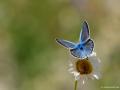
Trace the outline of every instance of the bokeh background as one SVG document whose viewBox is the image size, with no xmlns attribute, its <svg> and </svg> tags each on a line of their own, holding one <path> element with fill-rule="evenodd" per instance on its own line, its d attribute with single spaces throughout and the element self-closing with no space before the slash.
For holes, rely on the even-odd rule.
<svg viewBox="0 0 120 90">
<path fill-rule="evenodd" d="M 71 57 L 67 49 L 60 46 L 55 42 L 55 38 L 58 37 L 77 42 L 78 40 L 81 25 L 84 20 L 87 20 L 89 24 L 91 32 L 91 36 L 94 40 L 95 44 L 95 50 L 98 56 L 101 60 L 101 68 L 102 78 L 99 80 L 88 80 L 87 84 L 81 90 L 104 90 L 105 88 L 100 87 L 108 86 L 113 87 L 111 86 L 116 86 L 120 87 L 120 0 L 0 0 L 0 90 L 73 90 L 74 80 L 73 76 L 69 74 L 68 69 L 69 60 Z"/>
</svg>

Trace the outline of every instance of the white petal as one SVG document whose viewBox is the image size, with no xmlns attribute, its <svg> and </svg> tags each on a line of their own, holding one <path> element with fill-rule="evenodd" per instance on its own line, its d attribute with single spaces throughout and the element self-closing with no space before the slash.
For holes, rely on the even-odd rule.
<svg viewBox="0 0 120 90">
<path fill-rule="evenodd" d="M 80 74 L 78 72 L 74 72 L 74 76 L 79 76 Z"/>
<path fill-rule="evenodd" d="M 77 80 L 80 78 L 80 74 L 78 72 L 74 71 L 72 72 L 71 72 L 74 76 L 76 81 Z"/>
<path fill-rule="evenodd" d="M 91 63 L 93 67 L 93 71 L 98 72 L 96 71 L 100 71 L 101 62 L 100 59 L 95 56 L 91 56 L 93 57 L 89 57 L 88 59 Z"/>
<path fill-rule="evenodd" d="M 75 76 L 75 80 L 79 80 L 80 76 L 79 78 L 79 74 L 78 76 Z"/>
<path fill-rule="evenodd" d="M 90 79 L 94 80 L 95 79 L 93 75 L 94 74 L 90 74 L 89 76 L 88 74 L 88 79 Z"/>
<path fill-rule="evenodd" d="M 90 57 L 96 56 L 96 52 L 92 52 L 92 54 L 90 54 Z"/>
<path fill-rule="evenodd" d="M 71 67 L 74 65 L 71 63 L 68 65 Z"/>
<path fill-rule="evenodd" d="M 83 84 L 85 84 L 85 80 L 83 80 Z"/>
<path fill-rule="evenodd" d="M 94 79 L 92 78 L 96 79 L 99 79 L 101 76 L 100 72 L 101 70 L 100 71 L 101 63 L 101 62 L 99 58 L 97 58 L 97 55 L 96 57 L 94 53 L 91 57 L 88 57 L 88 60 L 91 62 L 93 69 L 92 73 L 90 74 L 90 78 Z"/>
<path fill-rule="evenodd" d="M 71 72 L 75 69 L 72 68 L 69 68 L 68 71 Z"/>
<path fill-rule="evenodd" d="M 99 79 L 99 76 L 95 74 L 92 75 L 97 79 Z"/>
<path fill-rule="evenodd" d="M 101 77 L 101 73 L 99 72 L 94 72 L 90 74 L 89 77 L 89 78 L 94 79 L 100 79 Z"/>
<path fill-rule="evenodd" d="M 78 72 L 74 71 L 70 72 L 76 77 L 80 75 Z"/>
<path fill-rule="evenodd" d="M 93 76 L 97 78 L 95 79 L 100 79 L 101 77 L 101 73 L 99 72 L 95 72 L 94 71 Z"/>
<path fill-rule="evenodd" d="M 84 85 L 86 82 L 88 78 L 87 79 L 87 75 L 83 75 L 83 77 L 81 74 L 80 79 L 81 80 L 79 80 L 81 85 Z"/>
</svg>

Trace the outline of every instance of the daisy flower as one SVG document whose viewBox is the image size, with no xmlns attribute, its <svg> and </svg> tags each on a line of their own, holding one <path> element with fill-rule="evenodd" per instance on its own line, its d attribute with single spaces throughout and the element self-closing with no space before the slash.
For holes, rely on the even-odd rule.
<svg viewBox="0 0 120 90">
<path fill-rule="evenodd" d="M 77 57 L 74 61 L 73 59 L 69 65 L 70 69 L 69 67 L 69 72 L 74 75 L 76 81 L 78 81 L 78 80 L 82 83 L 80 84 L 84 84 L 88 79 L 99 79 L 100 77 L 100 64 L 101 62 L 99 58 L 98 59 L 95 52 L 93 52 L 89 57 L 82 59 L 78 59 Z"/>
</svg>

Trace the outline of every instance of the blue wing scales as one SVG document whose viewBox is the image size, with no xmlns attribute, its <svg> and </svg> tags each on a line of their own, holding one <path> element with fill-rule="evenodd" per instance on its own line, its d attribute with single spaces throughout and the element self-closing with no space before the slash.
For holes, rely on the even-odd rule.
<svg viewBox="0 0 120 90">
<path fill-rule="evenodd" d="M 84 49 L 84 51 L 87 56 L 89 56 L 92 52 L 94 47 L 94 43 L 93 40 L 89 39 L 84 45 L 83 43 Z"/>
<path fill-rule="evenodd" d="M 90 33 L 88 25 L 86 21 L 84 21 L 81 32 L 80 33 L 80 43 L 83 43 L 87 41 L 90 37 Z"/>
<path fill-rule="evenodd" d="M 75 47 L 77 45 L 74 43 L 66 40 L 60 39 L 56 39 L 57 42 L 61 45 L 67 48 L 71 48 L 71 49 Z"/>
<path fill-rule="evenodd" d="M 79 46 L 75 48 L 70 50 L 71 54 L 76 57 L 81 58 L 85 58 L 89 56 L 92 52 L 94 47 L 94 43 L 90 38 L 87 42 L 81 45 L 83 49 L 82 50 Z"/>
<path fill-rule="evenodd" d="M 70 51 L 73 56 L 79 58 L 85 58 L 86 56 L 84 53 L 84 51 L 79 49 L 80 48 L 74 48 L 76 49 L 71 49 Z"/>
</svg>

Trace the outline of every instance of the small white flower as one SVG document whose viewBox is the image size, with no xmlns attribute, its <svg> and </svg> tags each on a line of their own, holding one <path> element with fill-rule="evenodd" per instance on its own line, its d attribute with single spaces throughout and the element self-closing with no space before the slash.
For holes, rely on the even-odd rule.
<svg viewBox="0 0 120 90">
<path fill-rule="evenodd" d="M 69 66 L 70 68 L 69 67 L 69 72 L 75 76 L 75 80 L 80 80 L 83 85 L 85 83 L 87 79 L 99 79 L 100 77 L 100 62 L 101 64 L 100 59 L 98 59 L 95 52 L 93 52 L 88 58 L 82 59 L 77 59 L 77 58 L 74 60 L 72 60 Z"/>
</svg>

